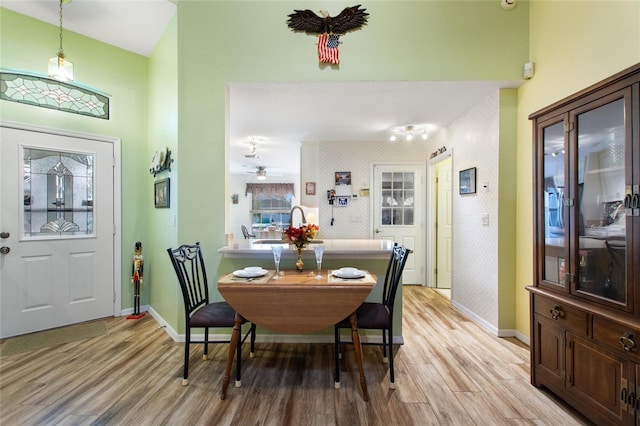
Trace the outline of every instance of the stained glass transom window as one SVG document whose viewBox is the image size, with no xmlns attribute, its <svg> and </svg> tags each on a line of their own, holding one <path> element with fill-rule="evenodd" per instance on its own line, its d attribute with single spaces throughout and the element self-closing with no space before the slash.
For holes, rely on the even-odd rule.
<svg viewBox="0 0 640 426">
<path fill-rule="evenodd" d="M 109 98 L 104 95 L 76 85 L 42 77 L 18 73 L 0 72 L 0 99 L 30 105 L 53 109 L 103 119 L 109 119 Z"/>
</svg>

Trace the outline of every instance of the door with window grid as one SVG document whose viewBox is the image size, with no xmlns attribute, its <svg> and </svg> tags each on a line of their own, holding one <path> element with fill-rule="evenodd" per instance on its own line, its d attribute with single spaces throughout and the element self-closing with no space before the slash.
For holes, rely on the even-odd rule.
<svg viewBox="0 0 640 426">
<path fill-rule="evenodd" d="M 372 236 L 376 239 L 388 239 L 400 243 L 413 251 L 408 259 L 403 274 L 403 284 L 424 284 L 424 278 L 424 207 L 424 164 L 375 164 L 373 168 L 373 189 L 372 200 L 373 206 L 372 225 Z"/>
</svg>

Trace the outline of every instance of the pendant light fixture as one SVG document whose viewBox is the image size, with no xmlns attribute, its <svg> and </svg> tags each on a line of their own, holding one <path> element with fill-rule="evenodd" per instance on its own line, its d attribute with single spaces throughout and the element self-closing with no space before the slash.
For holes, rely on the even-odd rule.
<svg viewBox="0 0 640 426">
<path fill-rule="evenodd" d="M 48 77 L 61 81 L 69 81 L 73 80 L 73 64 L 65 59 L 65 55 L 63 49 L 63 3 L 70 3 L 72 0 L 60 0 L 59 9 L 59 50 L 56 56 L 49 59 L 48 66 Z"/>
</svg>

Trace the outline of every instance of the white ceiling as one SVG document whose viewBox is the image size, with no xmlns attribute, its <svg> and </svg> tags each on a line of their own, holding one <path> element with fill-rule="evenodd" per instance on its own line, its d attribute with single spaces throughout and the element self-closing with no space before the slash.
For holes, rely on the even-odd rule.
<svg viewBox="0 0 640 426">
<path fill-rule="evenodd" d="M 73 0 L 63 6 L 63 28 L 121 48 L 147 57 L 151 55 L 152 51 L 176 10 L 175 4 L 166 0 Z M 59 0 L 0 0 L 1 7 L 59 26 Z M 80 58 L 72 58 L 73 52 L 66 52 L 71 61 L 81 63 Z"/>
<path fill-rule="evenodd" d="M 357 81 L 353 82 L 291 82 L 269 83 L 230 83 L 229 112 L 230 170 L 232 174 L 255 170 L 255 166 L 267 166 L 267 177 L 270 171 L 280 174 L 297 172 L 299 161 L 299 144 L 307 142 L 364 142 L 389 143 L 389 149 L 393 149 L 389 138 L 394 128 L 410 125 L 429 127 L 433 129 L 430 134 L 447 126 L 471 107 L 484 99 L 500 87 L 516 87 L 522 82 L 496 81 L 472 82 L 430 81 Z M 244 155 L 249 153 L 251 137 L 258 139 L 258 153 L 261 159 L 247 159 Z M 393 143 L 422 143 L 417 137 L 413 142 L 397 141 Z"/>
<path fill-rule="evenodd" d="M 277 180 L 276 174 L 297 174 L 299 167 L 299 145 L 304 142 L 349 141 L 383 142 L 388 140 L 392 128 L 410 125 L 428 125 L 438 129 L 446 126 L 498 88 L 518 87 L 523 81 L 494 81 L 472 82 L 430 81 L 418 82 L 401 81 L 385 82 L 357 81 L 353 82 L 321 82 L 230 83 L 229 128 L 229 165 L 231 173 L 253 172 L 257 166 L 266 166 L 268 180 Z M 64 28 L 141 55 L 149 56 L 176 10 L 175 4 L 165 0 L 74 0 L 64 6 Z M 58 26 L 59 0 L 0 0 L 0 6 Z M 244 156 L 249 153 L 249 143 L 252 137 L 258 141 L 258 158 L 250 159 Z M 66 51 L 76 67 L 82 67 L 82 59 Z"/>
</svg>

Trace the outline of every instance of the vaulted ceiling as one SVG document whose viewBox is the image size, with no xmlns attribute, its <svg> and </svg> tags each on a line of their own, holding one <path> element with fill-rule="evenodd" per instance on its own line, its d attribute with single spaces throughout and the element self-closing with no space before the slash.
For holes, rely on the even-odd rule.
<svg viewBox="0 0 640 426">
<path fill-rule="evenodd" d="M 299 166 L 299 145 L 305 142 L 343 141 L 378 142 L 388 140 L 392 128 L 409 125 L 429 125 L 436 129 L 445 127 L 471 107 L 500 87 L 517 87 L 522 81 L 493 81 L 471 82 L 432 81 L 416 82 L 404 81 L 362 82 L 321 82 L 230 83 L 229 127 L 230 161 L 230 173 L 253 172 L 259 165 L 267 168 L 267 174 L 297 174 Z M 64 29 L 149 57 L 176 10 L 175 4 L 167 0 L 75 0 L 64 6 Z M 2 7 L 55 25 L 59 25 L 59 2 L 55 0 L 0 0 Z M 247 158 L 252 138 L 257 141 L 257 158 Z M 76 67 L 82 67 L 82 58 L 73 57 Z"/>
</svg>

